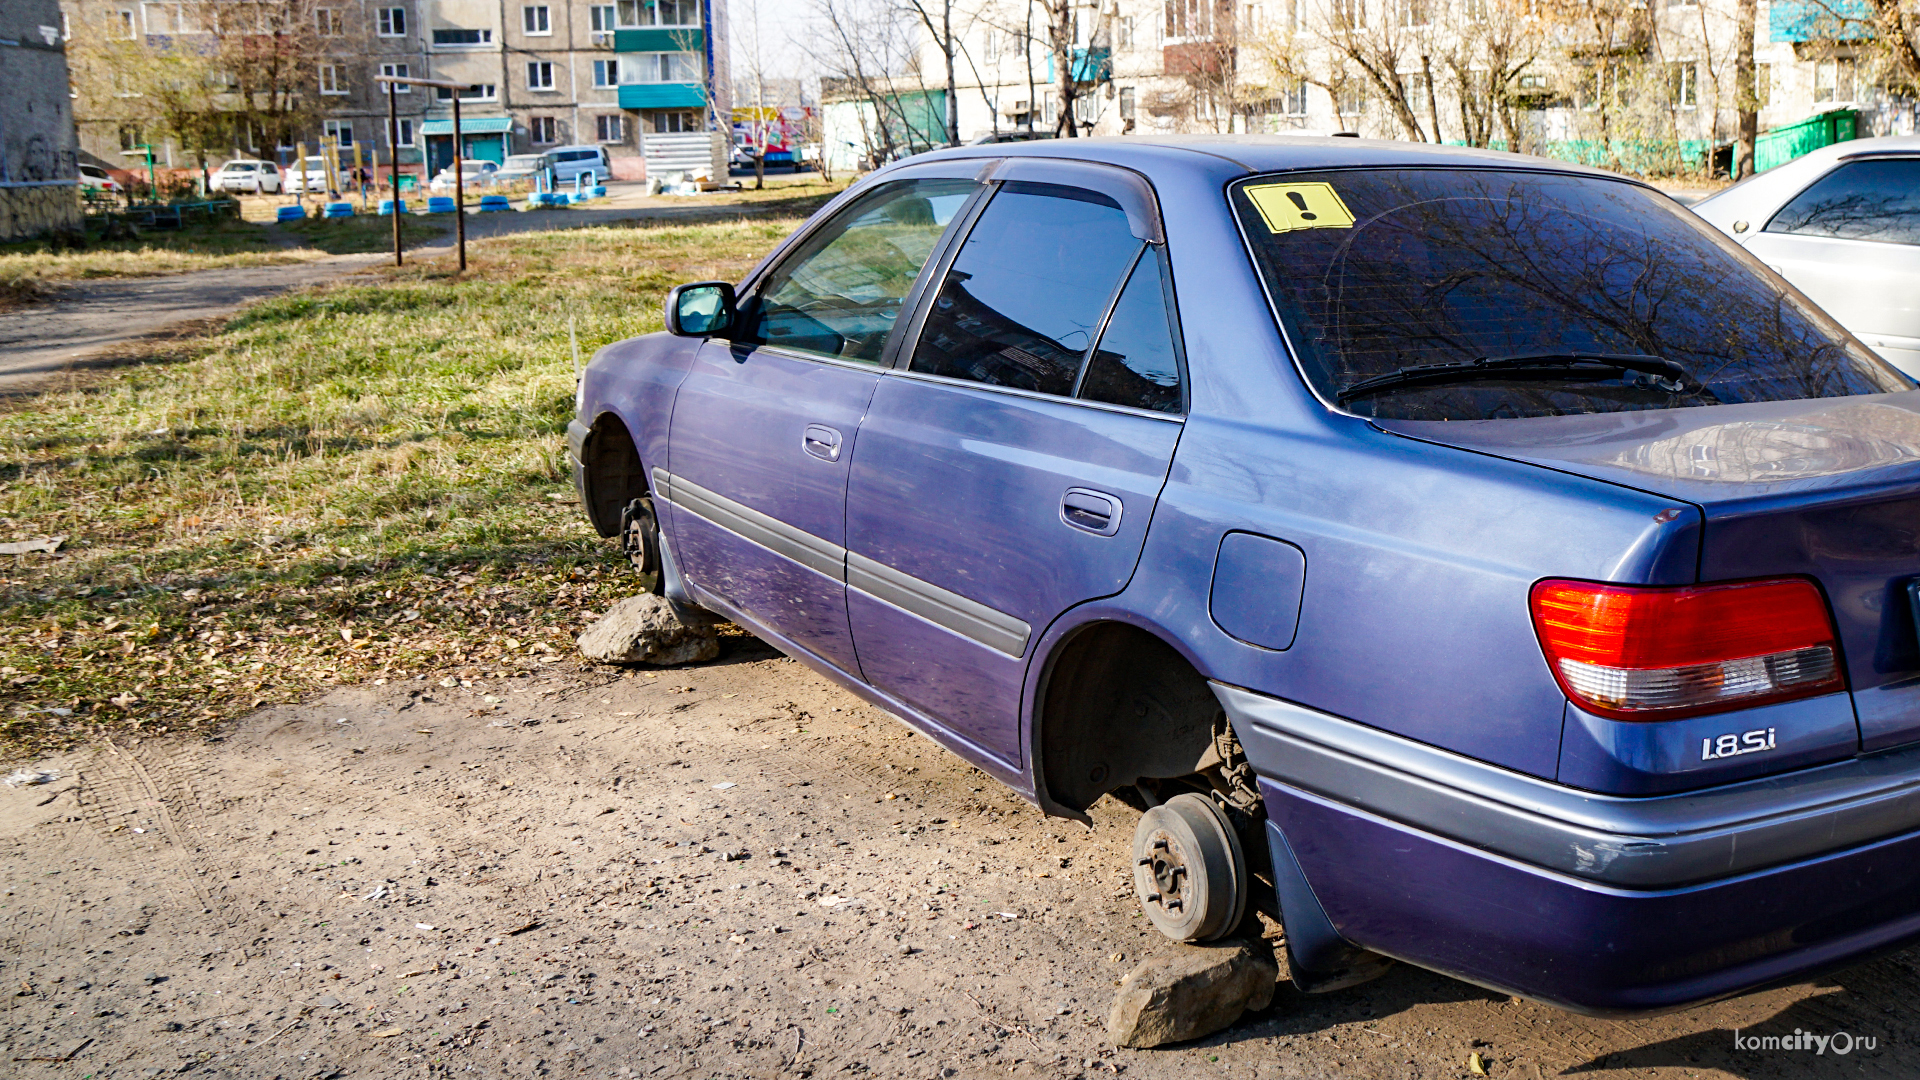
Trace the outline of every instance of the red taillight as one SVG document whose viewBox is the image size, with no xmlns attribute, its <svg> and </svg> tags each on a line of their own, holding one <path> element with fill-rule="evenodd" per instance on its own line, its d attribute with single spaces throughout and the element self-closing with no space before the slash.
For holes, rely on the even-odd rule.
<svg viewBox="0 0 1920 1080">
<path fill-rule="evenodd" d="M 1531 614 L 1548 662 L 1565 693 L 1578 705 L 1598 715 L 1627 720 L 1660 720 L 1811 696 L 1845 688 L 1835 633 L 1821 591 L 1810 580 L 1781 580 L 1682 588 L 1633 587 L 1566 580 L 1542 580 L 1531 589 Z"/>
</svg>

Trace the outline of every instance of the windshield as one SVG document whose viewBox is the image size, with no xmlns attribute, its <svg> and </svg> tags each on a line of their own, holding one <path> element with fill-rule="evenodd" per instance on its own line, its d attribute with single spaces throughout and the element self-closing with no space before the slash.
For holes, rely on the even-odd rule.
<svg viewBox="0 0 1920 1080">
<path fill-rule="evenodd" d="M 225 165 L 223 171 L 227 172 L 240 173 L 252 172 L 256 170 L 256 164 L 249 162 L 236 162 Z"/>
<path fill-rule="evenodd" d="M 510 157 L 502 164 L 502 169 L 513 169 L 526 170 L 539 167 L 543 163 L 541 157 L 537 155 L 530 156 L 516 156 Z"/>
<path fill-rule="evenodd" d="M 1910 381 L 1851 340 L 1823 313 L 1758 272 L 1740 250 L 1669 200 L 1636 185 L 1604 178 L 1507 171 L 1411 169 L 1292 173 L 1235 184 L 1230 198 L 1306 378 L 1325 399 L 1338 400 L 1354 385 L 1414 367 L 1512 358 L 1607 354 L 1657 358 L 1677 364 L 1687 378 L 1663 381 L 1605 364 L 1535 365 L 1508 378 L 1484 370 L 1398 380 L 1342 402 L 1351 412 L 1385 418 L 1436 420 L 1490 419 L 1872 394 L 1912 388 Z"/>
</svg>

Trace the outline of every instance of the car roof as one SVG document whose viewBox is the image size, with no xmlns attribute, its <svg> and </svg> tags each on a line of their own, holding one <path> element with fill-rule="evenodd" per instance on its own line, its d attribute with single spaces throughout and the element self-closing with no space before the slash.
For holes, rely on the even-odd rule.
<svg viewBox="0 0 1920 1080">
<path fill-rule="evenodd" d="M 1091 161 L 1133 168 L 1151 175 L 1158 170 L 1231 171 L 1250 175 L 1274 171 L 1357 167 L 1458 166 L 1552 171 L 1631 180 L 1616 173 L 1562 161 L 1485 149 L 1386 140 L 1278 135 L 1147 135 L 1037 140 L 944 148 L 907 159 L 900 164 L 955 157 L 1035 157 Z"/>
<path fill-rule="evenodd" d="M 1920 136 L 1888 136 L 1844 141 L 1819 148 L 1765 172 L 1747 178 L 1699 202 L 1692 207 L 1695 213 L 1724 230 L 1738 220 L 1748 220 L 1761 227 L 1784 205 L 1808 186 L 1840 163 L 1881 156 L 1920 156 Z"/>
</svg>

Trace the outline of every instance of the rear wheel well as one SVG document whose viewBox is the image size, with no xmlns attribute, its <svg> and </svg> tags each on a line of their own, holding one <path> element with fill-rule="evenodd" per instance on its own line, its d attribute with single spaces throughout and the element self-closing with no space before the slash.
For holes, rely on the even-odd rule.
<svg viewBox="0 0 1920 1080">
<path fill-rule="evenodd" d="M 621 419 L 611 411 L 596 418 L 584 449 L 584 495 L 589 519 L 600 536 L 611 538 L 619 534 L 622 512 L 629 502 L 648 494 L 647 478 L 634 441 Z"/>
<path fill-rule="evenodd" d="M 1080 630 L 1057 651 L 1041 691 L 1036 744 L 1041 785 L 1048 799 L 1070 813 L 1082 813 L 1109 791 L 1135 805 L 1160 801 L 1159 791 L 1218 790 L 1236 778 L 1220 776 L 1239 754 L 1219 703 L 1204 677 L 1175 648 L 1147 631 L 1122 623 L 1098 623 Z"/>
</svg>

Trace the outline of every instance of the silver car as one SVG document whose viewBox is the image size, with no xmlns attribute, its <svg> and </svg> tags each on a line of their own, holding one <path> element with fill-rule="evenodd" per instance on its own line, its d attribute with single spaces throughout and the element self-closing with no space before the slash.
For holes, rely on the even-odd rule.
<svg viewBox="0 0 1920 1080">
<path fill-rule="evenodd" d="M 1920 378 L 1920 135 L 1853 140 L 1825 147 L 1740 183 L 1695 205 L 1693 209 L 1817 302 L 1861 340 L 1910 376 Z"/>
</svg>

